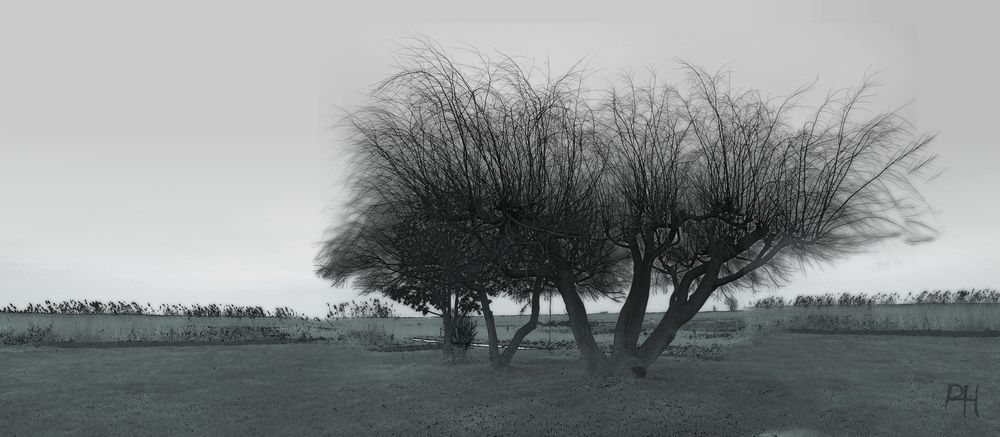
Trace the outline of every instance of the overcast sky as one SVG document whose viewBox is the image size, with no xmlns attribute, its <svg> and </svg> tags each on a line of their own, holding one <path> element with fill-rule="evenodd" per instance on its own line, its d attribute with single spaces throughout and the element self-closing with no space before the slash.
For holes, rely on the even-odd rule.
<svg viewBox="0 0 1000 437">
<path fill-rule="evenodd" d="M 944 8 L 905 2 L 683 2 L 673 5 L 522 2 L 356 2 L 350 7 L 318 2 L 161 2 L 157 4 L 94 2 L 9 2 L 0 7 L 0 305 L 64 299 L 107 299 L 159 303 L 227 303 L 289 307 L 322 316 L 326 303 L 354 299 L 350 289 L 335 289 L 313 276 L 316 246 L 339 212 L 343 133 L 333 128 L 343 110 L 362 103 L 368 86 L 391 72 L 392 56 L 409 33 L 424 34 L 449 47 L 464 45 L 549 61 L 556 71 L 585 58 L 598 77 L 613 78 L 624 68 L 656 67 L 668 81 L 681 79 L 671 60 L 679 57 L 713 70 L 731 62 L 737 84 L 780 95 L 819 77 L 819 91 L 856 84 L 867 71 L 879 70 L 883 85 L 869 107 L 875 112 L 910 103 L 902 112 L 919 130 L 940 133 L 933 146 L 944 174 L 922 190 L 937 212 L 938 240 L 921 246 L 888 245 L 821 270 L 810 269 L 776 293 L 791 294 L 836 291 L 915 291 L 938 288 L 1000 287 L 1000 210 L 994 188 L 1000 185 L 996 133 L 998 92 L 995 11 L 971 2 Z M 591 303 L 590 311 L 615 310 L 614 303 Z M 518 307 L 502 302 L 495 312 L 516 313 Z M 665 309 L 663 297 L 652 300 L 651 311 Z"/>
</svg>

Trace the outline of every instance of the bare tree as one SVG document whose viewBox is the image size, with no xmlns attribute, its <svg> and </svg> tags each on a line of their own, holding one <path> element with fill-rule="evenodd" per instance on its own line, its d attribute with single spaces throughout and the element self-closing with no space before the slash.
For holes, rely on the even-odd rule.
<svg viewBox="0 0 1000 437">
<path fill-rule="evenodd" d="M 649 366 L 671 342 L 679 327 L 691 319 L 717 289 L 765 283 L 780 283 L 803 262 L 830 261 L 858 252 L 876 241 L 902 236 L 912 242 L 930 239 L 934 232 L 922 221 L 928 209 L 910 180 L 934 158 L 926 149 L 934 137 L 914 134 L 910 125 L 894 111 L 858 119 L 856 111 L 877 85 L 868 78 L 858 88 L 830 94 L 801 125 L 793 126 L 792 113 L 806 87 L 781 100 L 765 99 L 758 90 L 739 91 L 728 88 L 724 74 L 711 74 L 687 63 L 689 93 L 683 98 L 683 114 L 689 125 L 693 163 L 682 179 L 687 192 L 682 201 L 677 244 L 657 255 L 657 269 L 671 278 L 670 305 L 660 322 L 636 350 L 640 366 Z"/>
<path fill-rule="evenodd" d="M 833 260 L 860 251 L 877 241 L 902 236 L 915 241 L 934 235 L 922 221 L 925 205 L 910 180 L 932 158 L 925 149 L 933 137 L 919 135 L 894 111 L 859 120 L 857 110 L 876 85 L 868 79 L 858 89 L 831 94 L 812 112 L 798 104 L 808 86 L 782 99 L 766 99 L 760 92 L 731 90 L 725 77 L 684 63 L 688 76 L 683 90 L 652 80 L 641 85 L 628 77 L 623 88 L 612 89 L 597 107 L 580 71 L 537 79 L 537 70 L 503 55 L 496 62 L 472 50 L 474 64 L 460 64 L 432 42 L 423 41 L 401 54 L 398 73 L 381 82 L 372 93 L 372 104 L 350 118 L 358 164 L 355 182 L 357 216 L 376 216 L 381 204 L 404 205 L 424 222 L 440 224 L 442 233 L 461 240 L 450 249 L 466 260 L 450 264 L 476 267 L 460 271 L 455 282 L 474 292 L 487 320 L 493 362 L 500 362 L 489 299 L 508 287 L 516 297 L 536 303 L 541 289 L 555 289 L 563 299 L 577 347 L 589 373 L 596 375 L 642 374 L 716 291 L 785 281 L 801 263 Z M 585 299 L 619 298 L 625 277 L 629 283 L 609 356 L 596 343 L 587 315 Z M 643 323 L 655 278 L 666 280 L 670 305 L 661 320 L 643 340 Z M 795 117 L 805 113 L 807 121 L 796 124 Z"/>
<path fill-rule="evenodd" d="M 648 83 L 638 85 L 631 76 L 626 76 L 624 89 L 612 89 L 608 94 L 601 116 L 605 135 L 602 149 L 608 166 L 605 176 L 603 214 L 604 234 L 607 239 L 628 253 L 632 270 L 630 287 L 616 324 L 611 360 L 601 372 L 618 373 L 638 366 L 634 361 L 650 294 L 653 272 L 659 258 L 669 249 L 679 244 L 683 223 L 693 218 L 685 208 L 693 189 L 685 178 L 694 169 L 695 157 L 689 145 L 690 122 L 680 113 L 681 97 L 673 87 L 657 83 L 654 74 Z"/>
<path fill-rule="evenodd" d="M 591 144 L 597 132 L 589 121 L 581 93 L 579 72 L 535 80 L 536 69 L 524 68 L 512 58 L 502 56 L 497 62 L 474 52 L 475 64 L 460 64 L 427 40 L 399 55 L 399 72 L 379 83 L 372 93 L 370 105 L 356 112 L 348 120 L 356 162 L 353 214 L 369 221 L 383 213 L 385 205 L 395 205 L 393 211 L 411 211 L 423 221 L 437 223 L 447 229 L 442 233 L 463 239 L 457 246 L 468 259 L 459 264 L 479 267 L 459 273 L 455 283 L 476 293 L 487 324 L 493 362 L 504 365 L 514 353 L 516 344 L 500 355 L 488 297 L 506 293 L 537 301 L 538 290 L 547 285 L 568 291 L 566 299 L 582 306 L 581 296 L 603 297 L 615 263 L 608 260 L 614 249 L 601 238 L 594 238 L 597 222 L 587 219 L 596 212 L 595 188 L 599 180 L 600 161 L 592 152 Z M 582 316 L 592 350 L 597 352 L 584 312 Z"/>
<path fill-rule="evenodd" d="M 916 135 L 896 111 L 857 120 L 857 109 L 876 85 L 868 79 L 857 88 L 831 94 L 797 127 L 792 124 L 800 98 L 809 88 L 804 86 L 783 99 L 765 99 L 758 90 L 739 91 L 728 88 L 723 74 L 713 74 L 684 63 L 688 75 L 686 92 L 654 81 L 640 86 L 629 78 L 624 89 L 610 92 L 603 116 L 603 140 L 597 143 L 605 163 L 602 213 L 605 238 L 626 252 L 632 268 L 631 285 L 618 319 L 611 356 L 588 353 L 590 341 L 576 337 L 591 374 L 642 375 L 672 341 L 678 329 L 690 320 L 717 290 L 728 292 L 736 287 L 783 283 L 800 263 L 830 261 L 855 253 L 878 241 L 901 236 L 912 242 L 932 238 L 933 232 L 922 220 L 928 209 L 910 181 L 934 157 L 925 150 L 933 137 Z M 670 307 L 648 336 L 639 343 L 654 273 L 669 278 Z M 566 304 L 573 328 L 585 310 Z"/>
</svg>

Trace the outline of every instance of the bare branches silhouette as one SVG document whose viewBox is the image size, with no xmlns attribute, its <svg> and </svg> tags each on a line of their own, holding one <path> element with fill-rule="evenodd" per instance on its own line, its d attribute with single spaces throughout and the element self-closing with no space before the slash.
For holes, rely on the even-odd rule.
<svg viewBox="0 0 1000 437">
<path fill-rule="evenodd" d="M 646 80 L 624 75 L 620 84 L 603 91 L 585 87 L 587 72 L 578 66 L 555 76 L 510 56 L 492 58 L 470 49 L 463 53 L 473 60 L 465 64 L 432 41 L 419 39 L 398 56 L 397 72 L 374 87 L 368 104 L 347 118 L 354 169 L 350 218 L 334 231 L 319 255 L 319 275 L 338 283 L 355 276 L 362 291 L 381 293 L 426 312 L 445 304 L 439 289 L 460 297 L 462 311 L 482 311 L 487 321 L 493 363 L 503 366 L 489 300 L 502 294 L 530 304 L 535 317 L 539 292 L 547 288 L 561 295 L 579 351 L 589 373 L 597 375 L 641 375 L 716 291 L 727 295 L 737 289 L 784 282 L 805 263 L 831 262 L 893 237 L 917 243 L 934 237 L 933 229 L 926 222 L 928 208 L 913 182 L 929 167 L 931 135 L 919 135 L 897 110 L 863 117 L 860 109 L 878 85 L 871 76 L 854 88 L 831 93 L 814 109 L 799 104 L 812 86 L 803 86 L 784 98 L 769 98 L 757 90 L 732 89 L 728 72 L 712 72 L 679 60 L 686 77 L 680 87 L 660 82 L 652 70 Z M 610 355 L 599 349 L 588 321 L 585 300 L 611 298 L 623 302 Z M 670 305 L 662 319 L 644 339 L 642 329 L 650 294 L 661 277 L 667 285 Z"/>
</svg>

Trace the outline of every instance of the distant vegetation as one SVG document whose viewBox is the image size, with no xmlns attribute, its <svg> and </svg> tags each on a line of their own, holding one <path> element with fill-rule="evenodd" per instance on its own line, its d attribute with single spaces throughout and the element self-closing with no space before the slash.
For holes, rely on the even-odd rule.
<svg viewBox="0 0 1000 437">
<path fill-rule="evenodd" d="M 347 341 L 368 346 L 384 346 L 399 343 L 380 321 L 366 327 L 334 328 L 328 321 L 335 319 L 386 318 L 398 318 L 396 311 L 388 302 L 377 299 L 328 304 L 327 321 L 303 315 L 288 307 L 278 307 L 270 311 L 258 306 L 221 305 L 141 304 L 137 302 L 74 300 L 55 302 L 48 300 L 41 303 L 30 303 L 23 307 L 12 304 L 0 308 L 0 345 L 50 344 L 63 343 L 230 343 L 263 343 L 330 339 Z"/>
<path fill-rule="evenodd" d="M 991 289 L 961 289 L 957 291 L 944 290 L 924 291 L 917 294 L 910 292 L 904 297 L 897 293 L 842 293 L 838 295 L 831 293 L 819 295 L 797 295 L 795 299 L 786 302 L 784 298 L 777 296 L 771 296 L 760 299 L 750 305 L 755 308 L 782 308 L 788 306 L 794 307 L 859 306 L 909 304 L 991 304 L 1000 303 L 1000 291 Z"/>
<path fill-rule="evenodd" d="M 337 304 L 327 304 L 328 308 L 327 319 L 352 318 L 398 318 L 399 316 L 389 302 L 384 302 L 377 298 L 373 298 L 359 302 L 353 300 L 349 302 L 344 302 Z"/>
<path fill-rule="evenodd" d="M 989 333 L 1000 333 L 1000 295 L 1000 291 L 989 289 L 961 289 L 956 291 L 944 290 L 925 291 L 903 295 L 896 293 L 856 293 L 826 294 L 807 296 L 800 295 L 788 301 L 778 296 L 769 296 L 753 302 L 751 306 L 758 309 L 789 308 L 798 311 L 780 312 L 759 312 L 755 319 L 775 327 L 808 331 L 886 333 L 909 333 L 913 335 L 930 335 L 961 332 L 971 335 L 985 335 Z"/>
<path fill-rule="evenodd" d="M 264 343 L 319 340 L 335 333 L 330 328 L 323 329 L 324 322 L 299 318 L 255 317 L 197 317 L 121 314 L 88 314 L 84 315 L 49 313 L 11 312 L 0 313 L 0 346 L 7 345 L 73 343 L 156 343 L 165 344 L 214 343 Z"/>
<path fill-rule="evenodd" d="M 46 300 L 42 303 L 30 303 L 22 307 L 12 304 L 0 308 L 0 313 L 87 315 L 150 315 L 200 317 L 273 318 L 310 318 L 288 307 L 278 307 L 270 311 L 260 306 L 221 305 L 215 304 L 202 305 L 164 304 L 154 307 L 151 303 L 141 304 L 136 302 L 110 301 L 69 300 L 58 302 Z M 375 298 L 366 300 L 344 302 L 337 304 L 328 304 L 327 319 L 353 318 L 395 318 L 400 316 L 389 302 Z"/>
<path fill-rule="evenodd" d="M 723 297 L 724 302 L 728 311 L 737 311 L 739 308 L 739 303 L 738 299 L 734 296 L 730 294 L 725 294 Z M 714 311 L 714 306 L 713 309 Z"/>
<path fill-rule="evenodd" d="M 882 305 L 869 308 L 856 306 L 846 307 L 834 306 L 830 307 L 802 308 L 793 311 L 781 312 L 789 316 L 778 320 L 787 320 L 783 327 L 798 330 L 832 332 L 883 333 L 921 335 L 938 335 L 960 333 L 964 335 L 1000 335 L 1000 306 L 988 304 L 972 304 L 924 305 Z"/>
<path fill-rule="evenodd" d="M 143 305 L 136 302 L 112 301 L 105 302 L 82 300 L 84 301 L 71 300 L 56 302 L 47 300 L 42 303 L 30 303 L 23 307 L 10 304 L 0 309 L 0 313 L 61 314 L 69 315 L 78 314 L 123 315 L 150 315 L 204 317 L 230 317 L 249 318 L 264 317 L 287 318 L 301 318 L 306 317 L 287 307 L 278 307 L 272 311 L 268 311 L 259 306 L 220 305 L 214 304 L 204 305 L 194 304 L 189 306 L 180 304 L 164 304 L 154 307 L 148 303 Z"/>
</svg>

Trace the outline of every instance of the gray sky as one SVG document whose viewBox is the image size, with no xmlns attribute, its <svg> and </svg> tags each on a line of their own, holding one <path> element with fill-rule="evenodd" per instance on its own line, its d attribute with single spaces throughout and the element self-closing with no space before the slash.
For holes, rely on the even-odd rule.
<svg viewBox="0 0 1000 437">
<path fill-rule="evenodd" d="M 317 316 L 325 312 L 324 303 L 354 299 L 350 289 L 333 289 L 312 275 L 316 245 L 339 211 L 341 132 L 331 128 L 343 109 L 362 103 L 368 87 L 391 71 L 392 55 L 408 32 L 424 34 L 447 46 L 469 45 L 550 62 L 557 71 L 585 57 L 598 77 L 614 78 L 622 68 L 657 67 L 666 80 L 681 78 L 670 61 L 678 57 L 714 70 L 731 61 L 736 83 L 781 95 L 819 76 L 818 92 L 856 84 L 867 70 L 881 70 L 882 89 L 869 107 L 876 111 L 913 102 L 902 111 L 920 130 L 940 133 L 933 147 L 946 173 L 922 190 L 935 209 L 939 240 L 921 246 L 887 245 L 873 248 L 873 253 L 805 272 L 781 294 L 839 291 L 913 291 L 938 288 L 1000 287 L 1000 211 L 993 188 L 1000 186 L 994 125 L 998 100 L 995 7 L 954 1 L 948 9 L 907 2 L 743 2 L 675 5 L 508 2 L 359 3 L 350 7 L 317 2 L 179 2 L 140 5 L 135 2 L 7 2 L 0 10 L 0 304 L 53 299 L 108 299 L 158 303 L 228 303 L 291 307 Z M 590 304 L 590 311 L 615 310 L 614 303 Z M 496 312 L 516 312 L 516 306 L 502 302 Z M 651 311 L 665 308 L 663 297 L 653 300 Z"/>
</svg>

